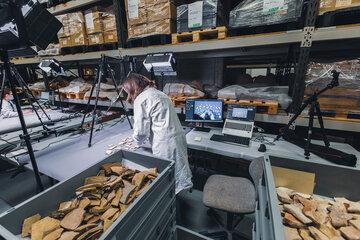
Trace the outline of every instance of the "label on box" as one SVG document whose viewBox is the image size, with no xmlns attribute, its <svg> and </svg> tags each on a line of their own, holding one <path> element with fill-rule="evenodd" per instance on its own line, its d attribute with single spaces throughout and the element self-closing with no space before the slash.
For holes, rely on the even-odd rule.
<svg viewBox="0 0 360 240">
<path fill-rule="evenodd" d="M 287 11 L 287 5 L 285 4 L 285 0 L 264 0 L 263 3 L 263 13 L 276 13 L 284 11 Z"/>
<path fill-rule="evenodd" d="M 138 0 L 128 0 L 128 15 L 129 19 L 135 19 L 139 17 L 139 11 L 138 4 Z"/>
<path fill-rule="evenodd" d="M 352 4 L 352 0 L 336 0 L 336 2 L 335 7 L 337 8 L 342 7 L 346 7 L 351 5 Z"/>
<path fill-rule="evenodd" d="M 203 1 L 199 1 L 188 5 L 188 27 L 191 28 L 201 27 L 203 24 Z"/>
<path fill-rule="evenodd" d="M 85 14 L 85 17 L 86 27 L 90 29 L 94 29 L 93 15 L 91 11 L 90 13 Z"/>
</svg>

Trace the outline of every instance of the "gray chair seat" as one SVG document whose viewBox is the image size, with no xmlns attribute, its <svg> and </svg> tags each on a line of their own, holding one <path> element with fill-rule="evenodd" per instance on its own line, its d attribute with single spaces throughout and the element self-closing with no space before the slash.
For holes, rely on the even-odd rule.
<svg viewBox="0 0 360 240">
<path fill-rule="evenodd" d="M 205 185 L 203 193 L 203 203 L 208 207 L 233 213 L 251 213 L 255 211 L 255 205 L 256 193 L 255 188 L 253 184 L 249 179 L 238 177 L 232 177 L 221 175 L 211 175 Z"/>
</svg>

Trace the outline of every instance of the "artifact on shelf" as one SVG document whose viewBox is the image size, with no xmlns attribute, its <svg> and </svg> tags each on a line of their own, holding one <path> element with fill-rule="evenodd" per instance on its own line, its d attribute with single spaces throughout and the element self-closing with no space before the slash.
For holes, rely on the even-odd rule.
<svg viewBox="0 0 360 240">
<path fill-rule="evenodd" d="M 46 217 L 41 219 L 41 215 L 37 214 L 24 220 L 22 231 L 22 238 L 31 235 L 31 239 L 39 240 L 74 239 L 97 239 L 122 215 L 127 208 L 151 183 L 157 175 L 157 169 L 150 169 L 142 172 L 130 169 L 118 163 L 108 163 L 103 165 L 97 175 L 85 178 L 84 185 L 76 188 L 76 197 L 68 201 L 60 203 L 58 209 Z"/>
<path fill-rule="evenodd" d="M 320 0 L 319 9 L 319 15 L 321 15 L 325 13 L 348 8 L 356 7 L 360 6 L 360 0 Z"/>
<path fill-rule="evenodd" d="M 349 113 L 360 113 L 360 75 L 358 74 L 360 71 L 360 64 L 358 59 L 350 59 L 342 61 L 326 63 L 316 62 L 311 62 L 306 76 L 306 82 L 305 97 L 309 97 L 314 93 L 326 87 L 331 81 L 333 77 L 331 72 L 335 70 L 341 73 L 339 77 L 339 86 L 329 90 L 324 94 L 320 95 L 318 100 L 322 111 L 336 111 L 336 116 L 345 116 Z"/>
<path fill-rule="evenodd" d="M 303 0 L 289 0 L 277 1 L 255 0 L 247 0 L 239 3 L 234 9 L 230 11 L 230 17 L 229 24 L 230 28 L 241 28 L 270 25 L 292 22 L 296 22 L 300 18 L 302 14 L 303 4 Z"/>
<path fill-rule="evenodd" d="M 188 4 L 184 4 L 177 7 L 177 31 L 178 33 L 191 31 L 203 29 L 210 29 L 215 28 L 219 26 L 227 26 L 227 20 L 224 8 L 221 1 L 217 0 L 205 0 L 203 1 L 198 1 Z"/>
</svg>

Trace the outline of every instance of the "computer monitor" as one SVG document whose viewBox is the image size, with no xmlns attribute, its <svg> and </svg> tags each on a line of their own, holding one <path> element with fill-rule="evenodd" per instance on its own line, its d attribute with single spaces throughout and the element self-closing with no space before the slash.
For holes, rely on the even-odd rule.
<svg viewBox="0 0 360 240">
<path fill-rule="evenodd" d="M 255 106 L 251 106 L 233 105 L 228 105 L 227 119 L 235 120 L 252 122 L 255 120 L 256 108 Z"/>
<path fill-rule="evenodd" d="M 187 100 L 186 103 L 186 121 L 191 122 L 203 122 L 201 123 L 210 122 L 223 122 L 223 105 L 224 105 L 222 100 L 197 99 L 195 100 Z"/>
</svg>

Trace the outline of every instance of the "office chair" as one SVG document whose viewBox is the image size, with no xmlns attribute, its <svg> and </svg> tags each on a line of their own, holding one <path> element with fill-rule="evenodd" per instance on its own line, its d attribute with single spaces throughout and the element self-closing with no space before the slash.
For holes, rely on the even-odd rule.
<svg viewBox="0 0 360 240">
<path fill-rule="evenodd" d="M 210 208 L 208 212 L 209 214 L 224 230 L 224 231 L 205 234 L 210 237 L 224 239 L 233 239 L 234 234 L 240 236 L 240 234 L 234 229 L 246 214 L 254 213 L 255 209 L 257 196 L 257 189 L 260 180 L 263 174 L 263 162 L 262 158 L 260 158 L 252 161 L 249 167 L 249 171 L 252 181 L 246 178 L 238 177 L 233 177 L 221 175 L 214 175 L 210 176 L 205 185 L 203 193 L 203 201 L 204 205 Z M 226 224 L 223 224 L 215 210 L 223 211 L 227 213 Z M 240 216 L 234 225 L 234 216 Z"/>
</svg>

